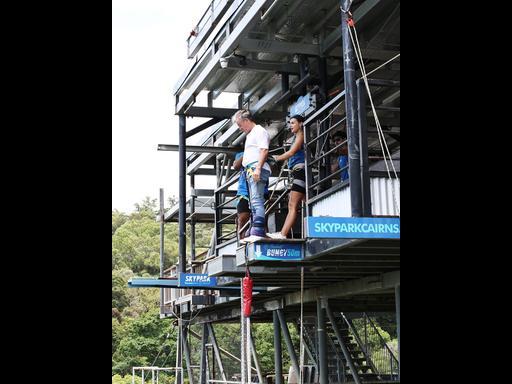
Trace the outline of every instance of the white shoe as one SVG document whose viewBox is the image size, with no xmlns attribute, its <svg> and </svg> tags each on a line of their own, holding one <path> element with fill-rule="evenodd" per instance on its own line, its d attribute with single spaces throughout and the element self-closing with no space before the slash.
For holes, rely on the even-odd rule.
<svg viewBox="0 0 512 384">
<path fill-rule="evenodd" d="M 279 232 L 276 232 L 274 233 L 267 233 L 267 236 L 274 239 L 286 239 L 287 237 L 281 234 L 283 233 Z"/>
<path fill-rule="evenodd" d="M 264 237 L 253 235 L 246 237 L 240 240 L 240 243 L 252 243 L 259 240 L 265 239 L 265 237 Z"/>
</svg>

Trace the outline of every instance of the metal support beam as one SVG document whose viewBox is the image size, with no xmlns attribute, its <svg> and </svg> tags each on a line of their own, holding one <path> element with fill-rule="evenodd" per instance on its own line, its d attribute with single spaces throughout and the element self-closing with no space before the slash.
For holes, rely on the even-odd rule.
<svg viewBox="0 0 512 384">
<path fill-rule="evenodd" d="M 164 195 L 163 188 L 160 188 L 159 192 L 160 202 L 160 256 L 160 271 L 159 276 L 163 278 L 164 266 L 164 226 L 165 222 L 164 199 Z M 164 314 L 164 288 L 160 288 L 160 314 Z"/>
<path fill-rule="evenodd" d="M 195 225 L 196 225 L 195 221 L 196 221 L 194 213 L 195 213 L 195 201 L 197 197 L 195 193 L 195 176 L 190 174 L 190 185 L 191 189 L 190 206 L 190 211 L 192 216 L 190 220 L 191 234 L 190 242 L 191 244 L 191 261 L 195 261 L 196 251 L 196 230 Z"/>
<path fill-rule="evenodd" d="M 223 381 L 227 381 L 227 378 L 224 369 L 223 363 L 221 357 L 220 352 L 212 323 L 206 323 L 208 328 L 208 329 L 211 339 L 213 347 L 215 358 L 217 362 L 220 373 Z"/>
<path fill-rule="evenodd" d="M 274 354 L 275 376 L 275 384 L 283 384 L 282 365 L 282 358 L 281 339 L 281 335 L 278 315 L 276 310 L 274 310 L 273 313 L 274 342 Z"/>
<path fill-rule="evenodd" d="M 264 384 L 266 382 L 263 377 L 260 361 L 258 357 L 255 345 L 253 336 L 251 331 L 250 336 L 250 343 L 253 361 L 254 361 L 257 371 L 257 373 L 260 384 Z"/>
<path fill-rule="evenodd" d="M 300 80 L 299 83 L 302 84 L 298 87 L 297 91 L 299 95 L 305 95 L 306 91 L 306 85 L 304 82 L 307 75 L 309 75 L 309 63 L 307 58 L 303 55 L 299 55 L 299 68 L 300 72 L 299 76 Z"/>
<path fill-rule="evenodd" d="M 386 289 L 394 288 L 395 285 L 400 282 L 400 271 L 394 271 L 375 276 L 370 276 L 359 279 L 355 279 L 326 286 L 304 290 L 303 295 L 303 303 L 313 302 L 317 300 L 318 297 L 329 298 L 339 298 L 347 296 L 369 293 Z M 293 292 L 285 295 L 284 298 L 285 305 L 297 305 L 301 302 L 300 292 Z"/>
<path fill-rule="evenodd" d="M 329 318 L 331 326 L 334 331 L 339 344 L 342 350 L 353 377 L 356 384 L 361 384 L 361 381 L 357 372 L 357 370 L 353 363 L 351 355 L 344 343 L 343 338 L 338 328 L 336 320 L 329 306 L 328 300 L 326 298 L 325 302 L 326 312 Z"/>
<path fill-rule="evenodd" d="M 188 138 L 202 131 L 223 120 L 222 118 L 214 117 L 208 121 L 194 128 L 187 132 L 186 133 L 186 138 Z"/>
<path fill-rule="evenodd" d="M 348 13 L 341 11 L 341 33 L 343 52 L 343 66 L 344 74 L 346 121 L 347 127 L 349 170 L 349 176 L 352 217 L 362 217 L 361 181 L 360 176 L 360 162 L 359 139 L 356 91 L 354 53 L 348 27 Z M 348 10 L 350 6 L 350 0 L 341 0 L 340 5 L 342 10 Z"/>
<path fill-rule="evenodd" d="M 360 22 L 381 0 L 365 0 L 353 13 L 353 18 L 356 24 Z M 325 39 L 322 45 L 321 50 L 322 54 L 326 55 L 330 51 L 336 46 L 339 46 L 339 35 L 342 30 L 342 26 L 339 26 L 336 30 L 332 31 Z M 347 7 L 342 9 L 348 9 Z M 393 58 L 393 55 L 389 56 Z"/>
<path fill-rule="evenodd" d="M 223 353 L 225 355 L 232 360 L 237 362 L 240 363 L 241 361 L 240 359 L 221 347 L 219 347 L 219 351 Z M 190 330 L 190 334 L 196 338 L 196 339 L 201 340 L 201 336 L 192 330 Z M 256 368 L 251 366 L 252 371 L 256 372 Z"/>
<path fill-rule="evenodd" d="M 322 107 L 328 100 L 328 83 L 327 76 L 328 78 L 327 71 L 327 58 L 322 56 L 317 59 L 319 77 L 320 79 L 320 92 L 321 98 L 317 104 L 317 108 Z"/>
<path fill-rule="evenodd" d="M 287 325 L 282 309 L 278 309 L 276 310 L 281 327 L 281 328 L 287 348 L 291 363 L 295 372 L 298 378 L 300 375 L 300 370 L 299 365 L 295 351 L 293 345 Z"/>
<path fill-rule="evenodd" d="M 295 43 L 284 42 L 275 40 L 262 40 L 245 38 L 240 40 L 239 47 L 240 50 L 251 52 L 261 52 L 287 54 L 293 55 L 294 54 L 301 54 L 315 56 L 320 55 L 320 45 L 313 44 Z"/>
<path fill-rule="evenodd" d="M 250 108 L 251 113 L 255 115 L 257 114 L 257 111 L 260 111 L 268 105 L 274 102 L 280 96 L 281 92 L 281 84 L 276 84 L 273 88 L 266 93 L 254 106 Z M 280 119 L 286 117 L 286 112 L 282 112 L 276 111 L 278 117 L 275 119 Z M 265 112 L 257 115 L 263 118 Z M 268 114 L 269 111 L 266 112 Z"/>
<path fill-rule="evenodd" d="M 204 87 L 214 70 L 220 67 L 219 62 L 220 58 L 231 54 L 238 44 L 240 36 L 242 36 L 251 29 L 254 24 L 260 21 L 260 10 L 269 0 L 256 0 L 231 33 L 217 51 L 211 58 L 188 89 L 176 95 L 178 100 L 175 111 L 176 115 L 182 113 L 193 102 L 194 98 Z M 192 72 L 190 76 L 195 75 Z"/>
<path fill-rule="evenodd" d="M 178 335 L 177 340 L 176 363 L 176 368 L 179 368 L 176 370 L 175 383 L 176 384 L 183 384 L 182 358 L 182 351 L 183 329 L 183 324 L 181 320 L 182 319 L 178 319 Z M 180 314 L 181 312 L 181 306 L 180 308 Z"/>
<path fill-rule="evenodd" d="M 182 335 L 183 335 L 182 339 L 183 353 L 184 354 L 187 367 L 187 371 L 189 382 L 189 384 L 194 384 L 194 380 L 193 375 L 191 359 L 190 350 L 188 342 L 188 334 L 189 326 L 184 326 L 182 330 Z"/>
<path fill-rule="evenodd" d="M 400 379 L 400 365 L 401 367 L 400 360 L 401 362 L 400 355 L 400 284 L 395 285 L 395 292 L 396 312 L 397 336 L 398 340 L 398 355 L 399 381 Z"/>
<path fill-rule="evenodd" d="M 326 342 L 325 323 L 325 317 L 324 310 L 322 306 L 322 299 L 318 297 L 317 302 L 317 322 L 318 344 L 318 358 L 319 372 L 320 384 L 328 384 L 328 375 L 327 352 Z"/>
<path fill-rule="evenodd" d="M 299 74 L 299 65 L 295 63 L 279 63 L 260 60 L 254 60 L 246 58 L 242 62 L 239 58 L 233 57 L 228 59 L 227 65 L 226 69 L 232 69 L 248 71 L 255 72 L 284 72 L 292 74 Z"/>
<path fill-rule="evenodd" d="M 228 153 L 235 154 L 238 152 L 243 151 L 243 147 L 231 147 L 209 146 L 199 146 L 189 145 L 185 147 L 185 152 L 202 153 L 218 153 L 223 154 Z M 158 151 L 180 151 L 180 145 L 170 144 L 158 144 Z"/>
<path fill-rule="evenodd" d="M 203 323 L 202 336 L 201 342 L 200 361 L 200 369 L 199 384 L 207 384 L 206 377 L 206 366 L 207 352 L 206 345 L 208 338 L 208 330 L 207 323 Z"/>
<path fill-rule="evenodd" d="M 247 350 L 246 352 L 247 344 L 245 339 L 247 331 L 246 327 L 247 325 L 245 317 L 243 313 L 243 279 L 240 279 L 240 323 L 241 329 L 240 327 L 241 335 L 240 339 L 241 347 L 240 345 L 241 357 L 241 364 L 240 368 L 241 372 L 241 384 L 245 384 L 249 382 L 250 372 L 246 369 L 247 365 L 246 361 L 247 357 Z"/>
<path fill-rule="evenodd" d="M 185 154 L 186 142 L 186 117 L 183 115 L 179 115 L 179 228 L 178 232 L 179 248 L 178 252 L 179 256 L 179 272 L 186 272 L 186 230 L 185 226 L 186 214 L 186 183 L 185 185 L 186 177 L 186 158 Z"/>
<path fill-rule="evenodd" d="M 367 127 L 366 104 L 366 90 L 364 82 L 362 79 L 356 80 L 357 92 L 358 123 L 359 133 L 360 165 L 361 190 L 362 216 L 369 217 L 372 215 L 371 210 L 370 177 L 369 176 L 368 149 L 368 136 Z"/>
<path fill-rule="evenodd" d="M 214 118 L 229 119 L 238 111 L 238 109 L 228 108 L 218 108 L 198 107 L 194 106 L 189 108 L 186 114 L 187 116 L 196 117 Z M 276 111 L 266 111 L 259 113 L 259 108 L 254 108 L 256 117 L 259 117 L 265 119 L 278 119 L 282 117 L 282 112 Z M 253 110 L 253 108 L 250 109 Z"/>
</svg>

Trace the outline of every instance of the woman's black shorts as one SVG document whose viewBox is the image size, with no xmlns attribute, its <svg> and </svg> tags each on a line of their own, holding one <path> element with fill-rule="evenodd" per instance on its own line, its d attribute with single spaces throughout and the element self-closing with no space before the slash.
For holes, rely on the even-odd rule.
<svg viewBox="0 0 512 384">
<path fill-rule="evenodd" d="M 294 169 L 292 172 L 293 181 L 291 189 L 293 191 L 299 192 L 305 194 L 305 171 L 304 167 L 299 169 Z"/>
</svg>

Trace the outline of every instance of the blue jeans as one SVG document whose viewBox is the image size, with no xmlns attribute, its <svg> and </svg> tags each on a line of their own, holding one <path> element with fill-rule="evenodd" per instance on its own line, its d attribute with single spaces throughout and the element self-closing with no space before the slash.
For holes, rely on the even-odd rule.
<svg viewBox="0 0 512 384">
<path fill-rule="evenodd" d="M 252 172 L 254 171 L 254 167 L 251 167 L 251 169 L 247 171 L 247 180 L 250 197 L 251 210 L 252 214 L 252 223 L 250 231 L 250 235 L 265 236 L 265 211 L 264 206 L 265 200 L 264 196 L 265 188 L 270 176 L 270 171 L 262 168 L 259 182 L 255 182 L 252 176 Z"/>
</svg>

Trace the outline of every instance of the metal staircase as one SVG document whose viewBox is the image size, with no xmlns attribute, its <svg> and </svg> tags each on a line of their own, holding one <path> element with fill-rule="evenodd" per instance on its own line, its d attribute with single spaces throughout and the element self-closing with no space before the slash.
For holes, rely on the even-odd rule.
<svg viewBox="0 0 512 384">
<path fill-rule="evenodd" d="M 354 383 L 354 377 L 336 333 L 340 335 L 342 341 L 348 352 L 357 376 L 361 383 L 399 383 L 398 376 L 389 372 L 381 367 L 380 372 L 370 357 L 365 351 L 365 347 L 351 321 L 345 318 L 342 313 L 337 312 L 333 315 L 335 320 L 334 325 L 327 317 L 325 327 L 327 343 L 327 356 L 328 378 L 328 383 Z M 306 352 L 305 364 L 308 364 L 308 355 L 310 362 L 315 365 L 314 374 L 313 379 L 307 383 L 319 383 L 319 372 L 315 362 L 319 361 L 318 350 L 317 324 L 315 317 L 305 317 L 303 324 L 303 334 Z M 300 326 L 298 322 L 295 324 L 298 330 Z M 393 360 L 391 360 L 391 368 L 393 368 Z"/>
</svg>

